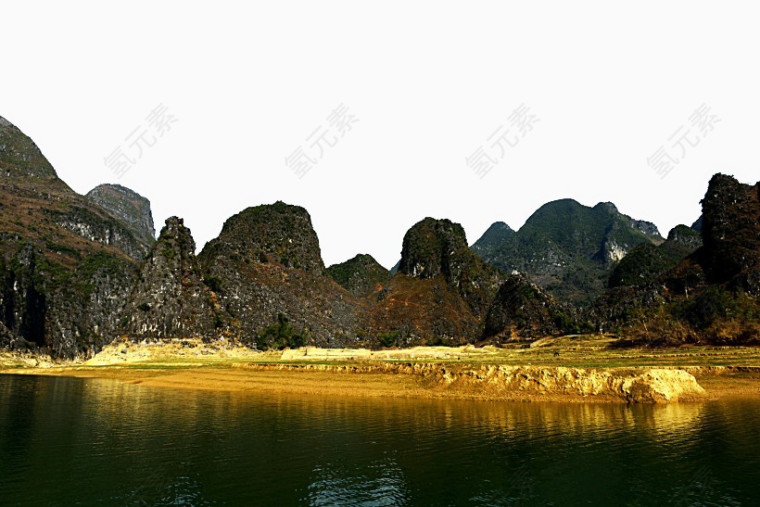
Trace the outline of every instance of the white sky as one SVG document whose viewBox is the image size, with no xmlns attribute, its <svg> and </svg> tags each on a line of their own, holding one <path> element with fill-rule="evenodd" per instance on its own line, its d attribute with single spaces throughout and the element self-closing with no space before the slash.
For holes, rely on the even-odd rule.
<svg viewBox="0 0 760 507">
<path fill-rule="evenodd" d="M 466 2 L 434 1 L 206 2 L 38 2 L 0 2 L 0 114 L 32 136 L 65 181 L 81 194 L 102 182 L 121 183 L 150 198 L 158 230 L 171 214 L 184 217 L 200 247 L 218 234 L 225 219 L 248 206 L 283 200 L 309 209 L 327 265 L 368 252 L 389 268 L 399 259 L 404 231 L 426 215 L 462 222 L 472 244 L 493 221 L 502 220 L 517 230 L 537 207 L 550 200 L 571 196 L 586 205 L 612 200 L 624 214 L 655 222 L 664 235 L 673 225 L 695 221 L 710 176 L 719 170 L 751 183 L 760 179 L 757 143 L 760 138 L 760 91 L 758 9 L 752 2 L 589 2 Z M 358 119 L 303 179 L 298 179 L 283 161 L 318 127 L 328 127 L 327 116 L 342 102 Z M 177 120 L 120 180 L 103 162 L 162 103 Z M 540 121 L 503 158 L 486 140 L 523 102 Z M 705 102 L 721 120 L 684 153 L 667 140 L 680 128 L 691 129 L 691 142 L 699 131 L 688 121 L 693 111 Z M 464 159 L 484 144 L 499 163 L 482 180 L 466 165 Z M 646 161 L 663 144 L 681 162 L 662 180 Z"/>
</svg>

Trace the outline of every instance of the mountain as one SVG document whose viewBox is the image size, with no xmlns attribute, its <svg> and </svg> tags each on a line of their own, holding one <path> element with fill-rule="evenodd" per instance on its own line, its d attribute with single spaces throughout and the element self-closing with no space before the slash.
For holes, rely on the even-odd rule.
<svg viewBox="0 0 760 507">
<path fill-rule="evenodd" d="M 360 298 L 371 296 L 384 289 L 390 281 L 391 277 L 391 273 L 377 262 L 371 255 L 364 254 L 360 254 L 351 259 L 344 262 L 330 266 L 327 270 L 328 275 L 331 277 L 339 284 L 355 296 Z"/>
<path fill-rule="evenodd" d="M 621 262 L 619 268 L 626 267 L 625 273 L 617 277 L 621 283 L 597 300 L 586 314 L 586 319 L 606 329 L 615 329 L 628 340 L 652 345 L 702 342 L 718 344 L 760 344 L 760 205 L 760 183 L 750 185 L 741 183 L 731 176 L 716 174 L 711 178 L 702 205 L 701 246 L 694 250 L 699 243 L 685 226 L 675 227 L 661 250 L 632 252 L 638 254 L 628 262 Z M 669 269 L 678 255 L 693 250 Z"/>
<path fill-rule="evenodd" d="M 193 236 L 180 217 L 170 217 L 156 242 L 149 202 L 131 190 L 115 185 L 102 185 L 83 197 L 62 182 L 34 142 L 6 120 L 0 117 L 0 348 L 40 351 L 59 357 L 87 357 L 120 336 L 136 339 L 198 338 L 235 340 L 260 349 L 310 345 L 330 347 L 459 344 L 592 331 L 619 333 L 621 341 L 654 345 L 669 343 L 760 344 L 760 183 L 748 186 L 725 174 L 713 175 L 702 203 L 701 233 L 683 225 L 673 229 L 664 242 L 653 225 L 624 216 L 609 202 L 589 208 L 568 199 L 543 205 L 517 233 L 497 222 L 470 249 L 462 226 L 449 220 L 424 218 L 406 232 L 396 273 L 388 272 L 367 254 L 326 269 L 308 211 L 282 202 L 248 208 L 226 220 L 220 233 L 196 256 Z M 580 311 L 567 302 L 585 303 Z"/>
<path fill-rule="evenodd" d="M 31 139 L 5 119 L 0 118 L 0 323 L 0 338 L 5 346 L 16 348 L 37 348 L 65 357 L 91 353 L 112 339 L 121 321 L 121 313 L 137 273 L 137 263 L 148 251 L 149 245 L 135 236 L 127 225 L 101 207 L 75 192 L 58 177 L 54 169 Z"/>
<path fill-rule="evenodd" d="M 248 208 L 227 220 L 219 236 L 208 243 L 198 257 L 206 284 L 212 289 L 224 314 L 219 327 L 228 335 L 261 347 L 269 347 L 280 343 L 278 332 L 292 332 L 303 343 L 325 346 L 344 346 L 356 343 L 360 306 L 355 297 L 326 274 L 318 239 L 307 211 L 300 207 L 278 202 L 274 204 Z"/>
<path fill-rule="evenodd" d="M 397 272 L 388 285 L 370 304 L 368 316 L 363 327 L 364 336 L 383 345 L 448 344 L 459 344 L 474 341 L 482 335 L 482 324 L 492 300 L 504 278 L 497 270 L 481 260 L 469 249 L 462 225 L 450 221 L 426 218 L 410 228 L 404 236 L 401 261 Z"/>
<path fill-rule="evenodd" d="M 128 188 L 118 185 L 104 184 L 98 186 L 86 194 L 87 198 L 101 207 L 128 226 L 136 238 L 148 245 L 152 244 L 155 240 L 155 229 L 149 200 Z"/>
<path fill-rule="evenodd" d="M 484 260 L 506 273 L 518 272 L 527 276 L 559 301 L 585 305 L 604 292 L 611 269 L 631 250 L 638 245 L 648 243 L 657 244 L 663 241 L 656 227 L 651 223 L 633 219 L 619 212 L 612 203 L 600 203 L 592 208 L 584 206 L 571 199 L 564 199 L 545 204 L 534 213 L 518 231 L 514 232 L 504 224 L 497 222 L 471 247 Z"/>
</svg>

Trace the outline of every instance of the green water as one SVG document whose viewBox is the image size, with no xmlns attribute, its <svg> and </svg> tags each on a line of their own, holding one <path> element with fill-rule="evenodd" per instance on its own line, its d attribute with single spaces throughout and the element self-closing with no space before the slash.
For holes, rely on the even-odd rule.
<svg viewBox="0 0 760 507">
<path fill-rule="evenodd" d="M 215 505 L 582 505 L 760 505 L 760 402 L 738 401 L 662 406 L 621 406 L 356 399 L 323 399 L 162 390 L 102 380 L 0 376 L 0 505 Z"/>
</svg>

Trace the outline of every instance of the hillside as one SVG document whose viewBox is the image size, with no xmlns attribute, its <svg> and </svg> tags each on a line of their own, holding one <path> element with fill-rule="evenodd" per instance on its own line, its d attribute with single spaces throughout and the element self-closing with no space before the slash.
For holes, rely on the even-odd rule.
<svg viewBox="0 0 760 507">
<path fill-rule="evenodd" d="M 101 207 L 75 192 L 58 177 L 54 169 L 31 139 L 5 119 L 0 118 L 0 310 L 0 344 L 13 348 L 40 348 L 62 357 L 92 352 L 112 339 L 121 320 L 121 311 L 137 273 L 137 262 L 144 257 L 150 246 L 148 242 L 136 237 L 127 225 Z"/>
<path fill-rule="evenodd" d="M 656 227 L 650 223 L 633 219 L 620 213 L 612 203 L 600 203 L 592 208 L 584 206 L 571 199 L 564 199 L 545 204 L 535 212 L 516 233 L 497 221 L 471 248 L 486 261 L 507 274 L 517 271 L 527 276 L 560 302 L 585 305 L 604 292 L 611 270 L 627 253 L 640 244 L 657 244 L 663 241 Z"/>
</svg>

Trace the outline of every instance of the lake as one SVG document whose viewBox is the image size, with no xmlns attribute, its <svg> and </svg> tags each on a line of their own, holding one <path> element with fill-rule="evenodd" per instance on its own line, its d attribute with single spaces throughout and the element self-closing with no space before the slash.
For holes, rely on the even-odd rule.
<svg viewBox="0 0 760 507">
<path fill-rule="evenodd" d="M 5 505 L 337 505 L 760 505 L 760 401 L 742 400 L 656 406 L 484 402 L 440 400 L 323 399 L 151 388 L 114 381 L 0 375 L 0 504 Z"/>
</svg>

